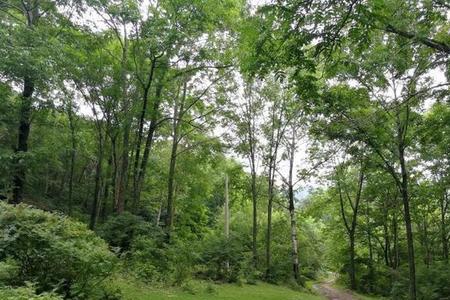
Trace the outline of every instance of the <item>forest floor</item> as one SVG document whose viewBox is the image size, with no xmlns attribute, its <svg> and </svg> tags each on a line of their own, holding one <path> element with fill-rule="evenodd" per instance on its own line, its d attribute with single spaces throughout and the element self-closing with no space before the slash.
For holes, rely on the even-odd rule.
<svg viewBox="0 0 450 300">
<path fill-rule="evenodd" d="M 142 283 L 125 280 L 121 280 L 118 284 L 121 288 L 125 300 L 161 300 L 165 299 L 184 300 L 272 300 L 323 300 L 323 297 L 309 293 L 296 291 L 287 287 L 262 283 L 258 283 L 254 285 L 246 285 L 239 286 L 235 284 L 221 284 L 207 283 L 194 281 L 190 290 L 183 288 L 157 288 L 151 287 Z"/>
</svg>

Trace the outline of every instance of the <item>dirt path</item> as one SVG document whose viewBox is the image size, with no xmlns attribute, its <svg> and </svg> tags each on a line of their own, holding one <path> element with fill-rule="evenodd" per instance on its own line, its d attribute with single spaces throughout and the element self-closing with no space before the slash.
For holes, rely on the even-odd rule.
<svg viewBox="0 0 450 300">
<path fill-rule="evenodd" d="M 349 292 L 344 290 L 340 290 L 334 287 L 333 287 L 331 282 L 325 282 L 323 283 L 319 283 L 314 285 L 313 288 L 320 294 L 326 297 L 327 299 L 332 300 L 357 300 L 360 299 Z"/>
</svg>

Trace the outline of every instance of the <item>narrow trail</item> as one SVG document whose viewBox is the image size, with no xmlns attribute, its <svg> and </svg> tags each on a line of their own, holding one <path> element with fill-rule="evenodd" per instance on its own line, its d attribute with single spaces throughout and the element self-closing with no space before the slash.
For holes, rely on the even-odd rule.
<svg viewBox="0 0 450 300">
<path fill-rule="evenodd" d="M 333 282 L 322 282 L 324 283 L 320 283 L 313 285 L 314 290 L 315 290 L 320 294 L 326 297 L 327 299 L 332 300 L 356 300 L 360 299 L 351 293 L 351 292 L 343 290 L 338 289 L 332 286 Z"/>
</svg>

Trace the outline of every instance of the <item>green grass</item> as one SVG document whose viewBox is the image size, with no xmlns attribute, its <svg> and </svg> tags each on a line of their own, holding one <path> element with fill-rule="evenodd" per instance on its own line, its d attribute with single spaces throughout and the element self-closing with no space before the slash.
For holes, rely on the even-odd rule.
<svg viewBox="0 0 450 300">
<path fill-rule="evenodd" d="M 120 279 L 117 283 L 121 289 L 125 300 L 164 300 L 168 299 L 179 300 L 189 300 L 193 299 L 200 300 L 274 300 L 278 299 L 289 300 L 322 300 L 322 297 L 303 292 L 295 291 L 289 288 L 282 286 L 272 285 L 264 283 L 258 283 L 255 285 L 246 285 L 240 286 L 233 284 L 210 284 L 202 282 L 194 282 L 189 284 L 188 288 L 153 288 L 142 283 Z"/>
</svg>

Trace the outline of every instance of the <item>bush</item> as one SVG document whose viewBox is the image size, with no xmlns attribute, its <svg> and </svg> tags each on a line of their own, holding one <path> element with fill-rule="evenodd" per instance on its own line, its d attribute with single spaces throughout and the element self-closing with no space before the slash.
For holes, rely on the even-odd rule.
<svg viewBox="0 0 450 300">
<path fill-rule="evenodd" d="M 448 264 L 444 262 L 436 262 L 428 266 L 419 264 L 417 267 L 417 280 L 418 292 L 419 298 L 434 300 L 443 299 L 450 299 L 450 270 Z"/>
<path fill-rule="evenodd" d="M 135 239 L 131 247 L 129 258 L 129 265 L 133 272 L 141 279 L 152 282 L 159 281 L 164 281 L 169 284 L 180 285 L 191 278 L 193 272 L 196 256 L 195 243 L 186 244 L 176 238 L 174 235 L 169 244 L 163 242 L 164 238 L 154 239 L 156 238 L 142 237 Z"/>
<path fill-rule="evenodd" d="M 62 300 L 62 297 L 53 293 L 44 293 L 37 295 L 33 286 L 30 285 L 22 287 L 16 288 L 4 287 L 0 288 L 0 299 L 5 300 Z"/>
<path fill-rule="evenodd" d="M 66 298 L 93 299 L 93 291 L 98 292 L 100 283 L 113 272 L 116 260 L 115 256 L 110 252 L 106 243 L 98 237 L 83 224 L 60 215 L 47 212 L 24 205 L 12 206 L 0 202 L 0 260 L 5 268 L 17 268 L 18 272 L 9 278 L 2 278 L 3 283 L 12 283 L 16 285 L 23 285 L 27 282 L 34 282 L 38 293 L 55 290 Z"/>
<path fill-rule="evenodd" d="M 122 214 L 109 217 L 106 222 L 98 227 L 98 234 L 110 244 L 113 247 L 119 248 L 119 252 L 124 252 L 129 251 L 134 240 L 139 236 L 153 236 L 156 229 L 152 228 L 151 224 L 140 217 L 127 212 L 122 213 Z"/>
<path fill-rule="evenodd" d="M 205 265 L 206 269 L 205 275 L 210 279 L 231 282 L 236 282 L 241 274 L 243 261 L 245 261 L 243 244 L 240 241 L 235 235 L 231 235 L 227 240 L 224 236 L 219 236 L 212 234 L 205 238 L 203 245 L 203 251 L 201 254 L 201 262 Z"/>
</svg>

